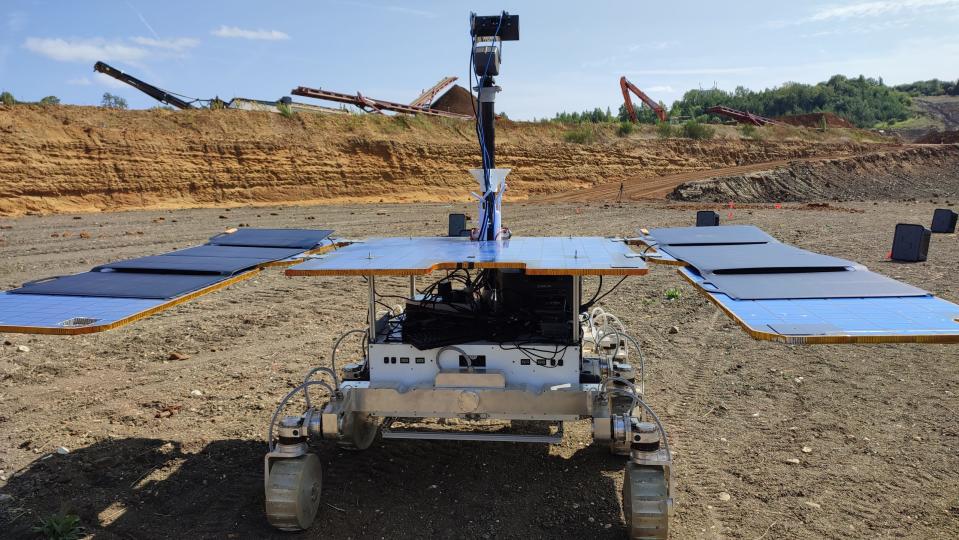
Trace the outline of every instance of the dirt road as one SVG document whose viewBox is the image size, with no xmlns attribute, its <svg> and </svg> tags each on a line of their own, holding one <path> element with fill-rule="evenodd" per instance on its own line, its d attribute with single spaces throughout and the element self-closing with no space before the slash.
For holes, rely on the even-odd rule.
<svg viewBox="0 0 959 540">
<path fill-rule="evenodd" d="M 334 336 L 364 323 L 365 290 L 360 278 L 286 278 L 275 271 L 126 328 L 85 337 L 0 335 L 0 393 L 0 537 L 31 537 L 30 528 L 42 517 L 58 512 L 78 513 L 87 532 L 102 538 L 292 538 L 272 531 L 263 517 L 262 472 L 265 426 L 276 402 L 311 365 L 327 365 Z M 959 347 L 942 345 L 794 346 L 754 342 L 667 268 L 657 267 L 647 276 L 630 280 L 602 303 L 643 339 L 650 368 L 648 400 L 665 420 L 676 455 L 677 501 L 672 538 L 956 538 L 959 531 Z M 315 528 L 296 538 L 622 538 L 625 532 L 620 503 L 623 461 L 590 444 L 588 424 L 570 423 L 563 444 L 551 447 L 447 442 L 379 441 L 365 453 L 349 453 L 321 446 L 324 469 L 323 503 Z M 137 212 L 0 219 L 0 286 L 5 289 L 36 277 L 81 271 L 108 260 L 156 253 L 197 243 L 227 226 L 330 227 L 346 237 L 441 233 L 449 207 L 438 205 L 380 205 Z M 823 208 L 737 209 L 731 223 L 756 223 L 788 243 L 859 261 L 874 269 L 959 302 L 959 248 L 955 235 L 935 235 L 927 262 L 907 265 L 882 262 L 896 222 L 927 222 L 936 204 L 867 203 Z M 604 208 L 560 205 L 507 205 L 505 222 L 518 234 L 628 234 L 637 227 L 691 224 L 693 206 L 649 202 Z M 665 290 L 676 287 L 681 297 L 667 301 Z M 172 351 L 189 357 L 171 361 Z"/>
</svg>

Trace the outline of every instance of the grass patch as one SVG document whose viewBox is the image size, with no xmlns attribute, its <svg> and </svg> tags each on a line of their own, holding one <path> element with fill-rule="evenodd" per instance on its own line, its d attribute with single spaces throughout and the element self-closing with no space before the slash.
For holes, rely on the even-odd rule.
<svg viewBox="0 0 959 540">
<path fill-rule="evenodd" d="M 592 129 L 586 126 L 582 126 L 570 130 L 564 133 L 564 140 L 569 143 L 580 144 L 590 144 L 596 141 L 596 134 Z"/>
<path fill-rule="evenodd" d="M 678 300 L 681 296 L 681 291 L 677 288 L 670 288 L 665 291 L 665 298 L 668 300 Z"/>
<path fill-rule="evenodd" d="M 617 135 L 621 137 L 625 137 L 631 134 L 634 130 L 634 125 L 630 122 L 621 122 L 617 130 Z"/>
<path fill-rule="evenodd" d="M 742 124 L 738 129 L 742 137 L 746 139 L 753 140 L 761 140 L 762 138 L 759 129 L 755 126 L 751 124 Z"/>
<path fill-rule="evenodd" d="M 715 135 L 715 128 L 698 122 L 694 120 L 691 120 L 684 123 L 682 127 L 682 131 L 683 137 L 696 140 L 705 140 L 712 139 Z"/>
<path fill-rule="evenodd" d="M 289 119 L 293 118 L 295 113 L 289 104 L 281 102 L 277 102 L 276 107 L 280 114 L 284 117 Z"/>
<path fill-rule="evenodd" d="M 50 540 L 77 540 L 84 534 L 81 526 L 79 517 L 72 514 L 55 514 L 41 519 L 38 524 L 33 527 L 33 532 L 37 533 Z"/>
<path fill-rule="evenodd" d="M 665 122 L 661 122 L 656 125 L 656 133 L 658 138 L 663 139 L 667 139 L 676 136 L 675 130 L 671 123 Z"/>
</svg>

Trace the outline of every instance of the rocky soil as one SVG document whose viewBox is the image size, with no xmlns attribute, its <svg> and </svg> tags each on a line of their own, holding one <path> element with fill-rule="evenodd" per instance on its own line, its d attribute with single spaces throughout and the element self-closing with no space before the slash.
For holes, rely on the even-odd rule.
<svg viewBox="0 0 959 540">
<path fill-rule="evenodd" d="M 920 145 L 844 158 L 793 161 L 771 168 L 730 175 L 703 174 L 706 178 L 680 184 L 668 195 L 669 199 L 688 201 L 741 202 L 881 200 L 949 199 L 959 201 L 959 144 Z"/>
<path fill-rule="evenodd" d="M 119 330 L 82 337 L 0 335 L 0 537 L 29 539 L 38 520 L 59 512 L 77 513 L 86 532 L 100 538 L 291 538 L 271 530 L 263 515 L 262 475 L 265 427 L 278 400 L 313 365 L 330 365 L 329 351 L 337 335 L 364 322 L 365 286 L 360 278 L 287 278 L 276 270 Z M 602 304 L 621 316 L 630 333 L 641 336 L 649 363 L 648 400 L 665 421 L 676 456 L 677 502 L 671 538 L 843 538 L 959 538 L 959 345 L 796 346 L 753 341 L 667 267 L 654 267 L 648 276 L 628 280 Z M 297 538 L 623 538 L 626 532 L 619 501 L 624 461 L 591 444 L 588 423 L 572 422 L 559 446 L 380 440 L 361 454 L 320 446 L 324 470 L 323 502 L 315 527 Z M 131 212 L 0 219 L 0 289 L 40 277 L 81 271 L 110 260 L 157 253 L 197 243 L 228 226 L 330 227 L 344 236 L 441 234 L 447 212 L 466 208 L 436 204 L 278 207 Z M 955 235 L 934 235 L 928 262 L 913 264 L 884 263 L 896 222 L 927 223 L 938 202 L 753 205 L 731 209 L 712 203 L 649 202 L 628 204 L 506 205 L 505 222 L 518 234 L 629 234 L 639 227 L 691 225 L 696 208 L 721 209 L 724 222 L 757 224 L 787 243 L 862 262 L 872 269 L 959 302 L 959 246 Z M 400 279 L 377 284 L 402 292 L 407 285 Z"/>
</svg>

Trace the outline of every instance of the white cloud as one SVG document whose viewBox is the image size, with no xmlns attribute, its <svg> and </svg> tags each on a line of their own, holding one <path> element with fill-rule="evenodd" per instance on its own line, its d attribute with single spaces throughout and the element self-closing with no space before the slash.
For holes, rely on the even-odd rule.
<svg viewBox="0 0 959 540">
<path fill-rule="evenodd" d="M 89 78 L 85 77 L 78 77 L 80 78 L 75 78 L 67 80 L 67 84 L 77 86 L 88 86 L 92 84 Z"/>
<path fill-rule="evenodd" d="M 669 85 L 660 85 L 658 86 L 652 86 L 646 89 L 650 92 L 657 93 L 673 93 L 674 91 L 673 87 Z"/>
<path fill-rule="evenodd" d="M 200 43 L 198 39 L 185 37 L 164 39 L 160 39 L 139 36 L 131 38 L 131 41 L 140 45 L 179 52 L 195 47 Z"/>
<path fill-rule="evenodd" d="M 959 6 L 959 0 L 881 0 L 877 1 L 862 2 L 846 5 L 837 5 L 820 8 L 806 20 L 812 22 L 851 18 L 872 17 L 895 14 L 902 12 L 941 7 Z"/>
<path fill-rule="evenodd" d="M 625 73 L 635 75 L 714 75 L 735 74 L 748 73 L 763 70 L 763 67 L 734 67 L 730 68 L 694 68 L 662 69 L 632 70 Z"/>
<path fill-rule="evenodd" d="M 271 41 L 286 40 L 290 39 L 289 35 L 281 31 L 275 30 L 264 30 L 260 29 L 254 30 L 245 29 L 223 25 L 217 29 L 212 31 L 211 34 L 218 37 L 227 38 L 238 38 L 256 40 L 267 40 Z"/>
<path fill-rule="evenodd" d="M 128 45 L 114 41 L 108 41 L 101 38 L 67 40 L 60 38 L 38 38 L 30 37 L 24 42 L 23 47 L 35 53 L 58 61 L 71 62 L 91 62 L 99 60 L 135 62 L 143 59 L 148 56 L 148 51 L 142 48 Z"/>
</svg>

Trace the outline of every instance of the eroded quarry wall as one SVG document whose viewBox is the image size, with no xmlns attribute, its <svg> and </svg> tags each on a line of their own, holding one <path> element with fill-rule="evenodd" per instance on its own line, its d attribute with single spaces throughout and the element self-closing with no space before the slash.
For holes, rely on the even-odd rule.
<svg viewBox="0 0 959 540">
<path fill-rule="evenodd" d="M 951 198 L 954 202 L 959 196 L 959 145 L 948 145 L 923 145 L 873 152 L 860 156 L 797 162 L 784 166 L 742 175 L 724 176 L 679 185 L 668 197 L 674 200 L 728 202 L 788 202 L 832 200 L 905 200 Z"/>
<path fill-rule="evenodd" d="M 295 115 L 290 118 L 264 112 L 232 111 L 118 111 L 87 107 L 47 107 L 20 105 L 0 108 L 0 214 L 13 215 L 36 212 L 116 210 L 136 208 L 287 203 L 385 202 L 465 200 L 473 186 L 465 169 L 479 165 L 472 122 L 459 120 L 365 115 Z M 623 140 L 611 134 L 590 145 L 563 142 L 564 125 L 503 122 L 498 125 L 498 166 L 512 168 L 508 194 L 512 199 L 582 188 L 628 178 L 646 178 L 679 172 L 820 155 L 842 156 L 864 152 L 863 144 L 796 140 L 746 141 L 733 138 L 700 142 L 678 139 L 663 141 L 642 133 Z"/>
</svg>

